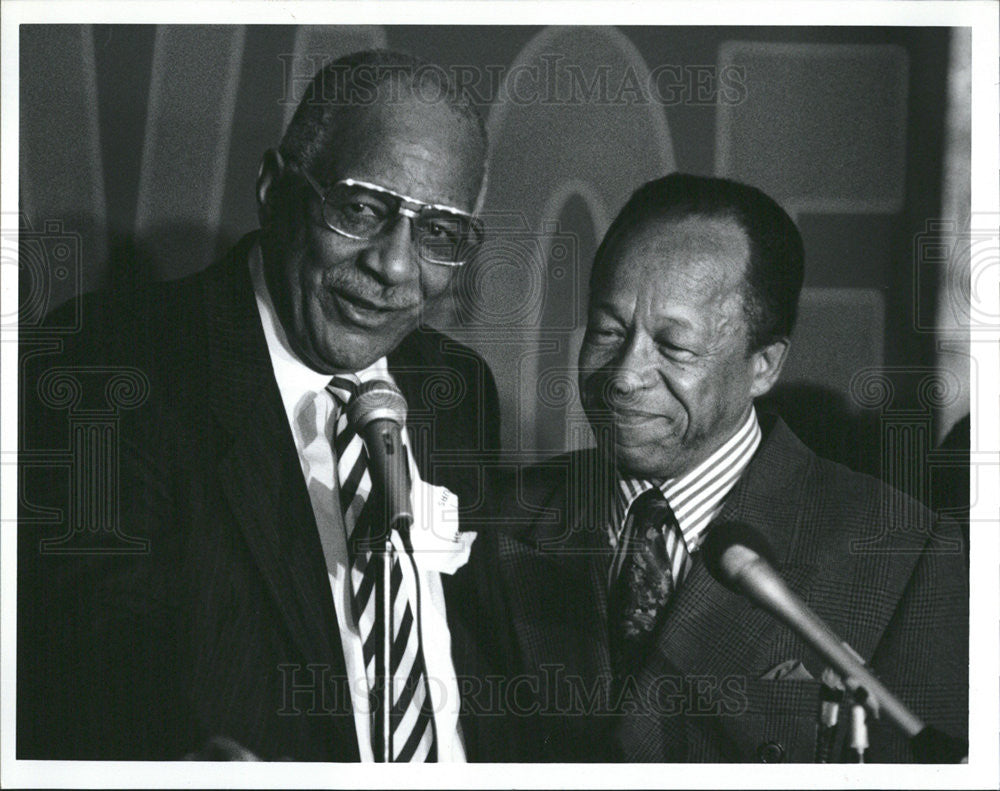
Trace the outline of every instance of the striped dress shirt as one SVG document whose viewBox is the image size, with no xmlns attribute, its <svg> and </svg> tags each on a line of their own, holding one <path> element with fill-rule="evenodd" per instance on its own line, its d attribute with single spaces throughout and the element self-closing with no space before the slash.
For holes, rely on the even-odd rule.
<svg viewBox="0 0 1000 791">
<path fill-rule="evenodd" d="M 705 529 L 720 510 L 724 500 L 745 470 L 761 441 L 761 431 L 755 410 L 751 405 L 747 418 L 735 434 L 694 469 L 678 477 L 665 480 L 659 487 L 674 513 L 680 528 L 680 535 L 668 536 L 667 551 L 671 561 L 675 586 L 680 584 L 690 567 L 692 554 L 697 550 Z M 617 578 L 629 549 L 629 536 L 623 534 L 625 518 L 634 501 L 642 494 L 656 486 L 653 481 L 620 477 L 609 527 L 609 539 L 614 551 L 609 577 L 609 589 Z M 683 540 L 687 552 L 676 552 L 677 540 Z"/>
</svg>

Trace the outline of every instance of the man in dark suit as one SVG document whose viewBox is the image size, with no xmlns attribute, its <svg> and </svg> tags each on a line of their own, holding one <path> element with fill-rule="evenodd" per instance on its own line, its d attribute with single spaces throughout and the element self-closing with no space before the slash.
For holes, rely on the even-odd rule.
<svg viewBox="0 0 1000 791">
<path fill-rule="evenodd" d="M 475 213 L 483 184 L 486 143 L 483 122 L 468 99 L 438 71 L 402 54 L 369 51 L 339 60 L 318 73 L 277 148 L 265 154 L 257 183 L 261 232 L 246 236 L 219 263 L 192 277 L 113 298 L 90 297 L 66 306 L 50 325 L 79 312 L 81 329 L 22 359 L 23 450 L 69 455 L 69 464 L 50 460 L 24 467 L 19 535 L 17 752 L 20 758 L 248 758 L 338 761 L 379 760 L 461 761 L 486 755 L 484 729 L 458 711 L 460 679 L 486 672 L 467 629 L 468 538 L 441 552 L 440 504 L 474 503 L 479 496 L 476 467 L 498 449 L 497 390 L 486 364 L 473 351 L 420 324 L 424 308 L 443 294 L 480 239 Z M 408 547 L 393 533 L 391 620 L 377 602 L 379 555 L 352 541 L 364 529 L 377 536 L 370 510 L 378 485 L 346 415 L 357 386 L 371 379 L 394 381 L 409 402 L 405 441 L 413 490 L 439 510 L 417 512 Z"/>
<path fill-rule="evenodd" d="M 722 521 L 742 524 L 765 536 L 781 576 L 856 651 L 917 716 L 959 738 L 967 732 L 968 589 L 959 531 L 917 504 L 870 478 L 816 456 L 776 417 L 757 414 L 753 403 L 777 382 L 785 359 L 803 277 L 803 245 L 794 223 L 776 203 L 756 189 L 729 181 L 674 174 L 642 186 L 615 219 L 596 255 L 590 286 L 589 319 L 579 359 L 579 392 L 598 445 L 521 471 L 500 497 L 502 531 L 484 535 L 499 573 L 485 597 L 512 619 L 504 639 L 512 674 L 505 697 L 512 727 L 521 726 L 521 760 L 770 762 L 850 759 L 848 713 L 827 730 L 817 729 L 824 664 L 794 633 L 710 577 L 699 549 L 706 534 Z M 869 720 L 869 761 L 913 761 L 909 743 L 889 726 Z"/>
</svg>

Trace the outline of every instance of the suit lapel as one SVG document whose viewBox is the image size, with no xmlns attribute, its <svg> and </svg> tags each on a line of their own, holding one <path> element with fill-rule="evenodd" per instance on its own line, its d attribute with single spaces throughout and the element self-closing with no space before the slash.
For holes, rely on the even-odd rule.
<svg viewBox="0 0 1000 791">
<path fill-rule="evenodd" d="M 517 643 L 522 653 L 521 661 L 532 670 L 549 664 L 566 667 L 585 678 L 609 678 L 611 670 L 607 633 L 607 575 L 609 552 L 603 514 L 603 478 L 589 475 L 594 471 L 593 454 L 586 452 L 557 459 L 544 485 L 526 493 L 532 515 L 529 529 L 499 534 L 500 570 L 505 577 L 505 587 Z M 507 521 L 515 525 L 518 516 Z"/>
<path fill-rule="evenodd" d="M 479 611 L 469 612 L 470 605 L 482 594 L 482 590 L 468 589 L 476 584 L 468 564 L 453 574 L 440 574 L 446 605 L 446 617 L 448 625 L 454 671 L 459 682 L 460 695 L 465 695 L 465 678 L 471 684 L 489 674 L 492 669 L 480 654 L 485 647 L 473 632 L 471 626 L 478 619 L 490 617 L 490 613 Z M 491 746 L 483 742 L 477 710 L 478 701 L 472 702 L 463 699 L 458 719 L 468 760 L 482 760 L 481 756 L 490 754 Z M 482 541 L 481 535 L 476 541 Z"/>
<path fill-rule="evenodd" d="M 332 604 L 326 573 L 312 509 L 304 493 L 300 468 L 289 463 L 284 438 L 274 430 L 285 417 L 262 398 L 252 425 L 235 438 L 229 453 L 220 465 L 219 471 L 226 495 L 294 640 L 306 658 L 312 661 L 327 663 L 338 658 L 340 652 L 333 652 L 330 637 L 337 624 Z"/>
<path fill-rule="evenodd" d="M 403 394 L 407 404 L 407 431 L 410 449 L 423 480 L 434 483 L 429 477 L 433 465 L 429 465 L 428 456 L 431 450 L 434 424 L 425 418 L 422 388 L 423 380 L 431 370 L 432 363 L 426 359 L 428 350 L 423 347 L 419 331 L 406 336 L 398 348 L 388 355 L 388 365 L 390 373 Z"/>
<path fill-rule="evenodd" d="M 253 239 L 243 239 L 216 278 L 206 283 L 204 298 L 209 307 L 208 338 L 212 385 L 209 397 L 214 414 L 233 440 L 218 469 L 224 492 L 291 637 L 307 662 L 330 667 L 334 678 L 346 674 L 336 619 L 316 524 L 272 370 L 245 262 Z M 334 717 L 335 726 L 343 728 L 347 744 L 356 745 L 351 718 Z"/>
</svg>

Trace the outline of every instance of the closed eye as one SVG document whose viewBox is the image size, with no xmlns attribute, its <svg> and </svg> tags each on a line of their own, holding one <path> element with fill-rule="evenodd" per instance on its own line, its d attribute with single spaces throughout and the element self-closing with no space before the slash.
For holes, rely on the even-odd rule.
<svg viewBox="0 0 1000 791">
<path fill-rule="evenodd" d="M 613 342 L 618 340 L 624 338 L 624 332 L 621 328 L 610 325 L 600 325 L 596 326 L 588 326 L 586 334 L 591 342 Z"/>
<path fill-rule="evenodd" d="M 693 351 L 685 347 L 676 344 L 668 340 L 659 340 L 657 344 L 661 352 L 666 355 L 678 359 L 686 359 L 696 356 Z"/>
</svg>

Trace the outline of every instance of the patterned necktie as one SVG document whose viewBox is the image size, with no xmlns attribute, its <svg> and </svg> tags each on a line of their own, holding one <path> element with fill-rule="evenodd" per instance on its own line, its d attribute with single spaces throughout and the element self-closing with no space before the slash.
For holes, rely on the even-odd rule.
<svg viewBox="0 0 1000 791">
<path fill-rule="evenodd" d="M 377 516 L 377 509 L 369 506 L 372 484 L 364 442 L 348 422 L 346 406 L 357 393 L 359 382 L 354 375 L 338 375 L 326 386 L 339 408 L 333 443 L 336 460 L 340 499 L 349 548 L 353 614 L 361 637 L 370 698 L 372 750 L 376 761 L 384 761 L 387 754 L 393 762 L 437 761 L 433 716 L 415 611 L 419 614 L 419 600 L 413 608 L 404 583 L 400 555 L 396 552 L 390 553 L 390 575 L 391 631 L 388 674 L 385 669 L 387 634 L 384 576 L 386 553 L 363 548 L 362 540 L 377 533 L 371 524 Z M 387 691 L 391 691 L 391 706 L 387 705 Z M 412 562 L 412 556 L 405 554 L 405 562 Z"/>
<path fill-rule="evenodd" d="M 686 571 L 690 558 L 677 521 L 661 491 L 655 487 L 641 494 L 630 507 L 621 536 L 627 543 L 627 552 L 618 577 L 612 589 L 611 606 L 612 649 L 618 671 L 622 673 L 635 668 L 650 644 L 672 593 Z"/>
</svg>

